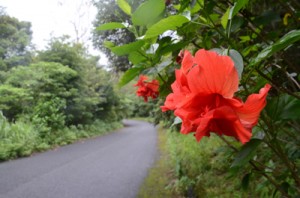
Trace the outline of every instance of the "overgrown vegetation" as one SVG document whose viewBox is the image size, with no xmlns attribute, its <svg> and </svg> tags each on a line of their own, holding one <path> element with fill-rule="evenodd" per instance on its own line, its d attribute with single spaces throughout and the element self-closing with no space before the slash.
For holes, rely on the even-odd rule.
<svg viewBox="0 0 300 198">
<path fill-rule="evenodd" d="M 36 124 L 22 118 L 14 122 L 9 122 L 1 113 L 0 118 L 0 161 L 3 161 L 20 157 L 30 156 L 32 153 L 37 152 L 43 151 L 68 144 L 69 144 L 84 138 L 90 138 L 96 136 L 105 134 L 118 128 L 123 127 L 121 123 L 116 121 L 114 122 L 106 122 L 99 120 L 94 121 L 94 123 L 87 125 L 82 125 L 65 127 L 65 126 L 58 128 L 50 133 L 45 133 L 45 131 L 49 132 L 51 130 L 45 127 L 44 123 Z"/>
</svg>

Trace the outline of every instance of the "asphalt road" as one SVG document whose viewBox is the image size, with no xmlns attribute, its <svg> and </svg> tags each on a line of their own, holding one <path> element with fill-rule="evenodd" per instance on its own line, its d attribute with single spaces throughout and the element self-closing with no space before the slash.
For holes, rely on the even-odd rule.
<svg viewBox="0 0 300 198">
<path fill-rule="evenodd" d="M 0 197 L 3 198 L 131 198 L 136 197 L 139 187 L 147 174 L 147 170 L 151 167 L 155 160 L 156 154 L 156 130 L 153 125 L 145 122 L 125 120 L 126 127 L 113 133 L 100 137 L 71 145 L 65 146 L 48 152 L 37 154 L 31 157 L 5 162 L 0 164 Z"/>
</svg>

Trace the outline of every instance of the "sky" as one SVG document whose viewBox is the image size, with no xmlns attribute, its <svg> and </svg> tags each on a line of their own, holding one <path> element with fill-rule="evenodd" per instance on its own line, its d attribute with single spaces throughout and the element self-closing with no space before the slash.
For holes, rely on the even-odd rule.
<svg viewBox="0 0 300 198">
<path fill-rule="evenodd" d="M 90 40 L 91 36 L 92 22 L 96 16 L 97 10 L 91 3 L 89 0 L 0 0 L 0 6 L 6 7 L 6 11 L 9 16 L 15 17 L 21 21 L 29 21 L 32 25 L 33 37 L 32 42 L 38 50 L 44 49 L 51 37 L 58 37 L 64 35 L 70 35 L 73 41 L 79 40 L 85 44 L 93 55 L 100 55 L 101 57 L 100 63 L 105 64 L 107 61 L 103 54 L 93 48 Z M 77 29 L 77 35 L 75 30 L 75 29 Z"/>
</svg>

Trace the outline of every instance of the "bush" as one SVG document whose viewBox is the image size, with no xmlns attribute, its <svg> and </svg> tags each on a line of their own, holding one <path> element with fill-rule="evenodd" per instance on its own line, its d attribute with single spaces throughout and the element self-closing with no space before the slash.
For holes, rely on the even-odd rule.
<svg viewBox="0 0 300 198">
<path fill-rule="evenodd" d="M 28 116 L 23 116 L 19 118 L 16 122 L 10 123 L 0 112 L 0 161 L 21 157 L 32 155 L 31 154 L 36 151 L 43 151 L 59 146 L 70 144 L 80 139 L 92 137 L 105 134 L 123 126 L 120 122 L 105 122 L 100 120 L 96 120 L 95 122 L 90 125 L 78 125 L 78 127 L 74 126 L 58 128 L 55 130 L 50 129 L 52 128 L 46 126 L 45 122 L 41 122 L 40 126 L 36 128 L 36 123 L 29 122 Z"/>
<path fill-rule="evenodd" d="M 0 160 L 4 160 L 17 157 L 21 157 L 30 155 L 33 151 L 34 150 L 37 143 L 38 137 L 38 132 L 37 132 L 32 124 L 21 119 L 18 120 L 14 123 L 9 123 L 5 117 L 1 113 L 0 116 Z"/>
<path fill-rule="evenodd" d="M 213 135 L 209 138 L 205 138 L 205 141 L 201 141 L 200 143 L 196 142 L 193 135 L 183 135 L 173 131 L 167 131 L 168 136 L 167 145 L 167 149 L 171 157 L 172 162 L 172 166 L 171 168 L 176 179 L 171 182 L 168 187 L 169 188 L 186 197 L 220 197 L 221 194 L 224 197 L 241 197 L 254 196 L 256 192 L 251 191 L 251 194 L 248 194 L 242 190 L 240 179 L 241 179 L 241 175 L 229 179 L 230 173 L 228 170 L 231 164 L 232 152 L 227 148 L 225 144 L 217 135 Z M 256 196 L 260 197 L 257 193 Z"/>
<path fill-rule="evenodd" d="M 46 101 L 40 101 L 34 109 L 32 117 L 32 123 L 36 125 L 39 129 L 41 138 L 42 137 L 44 137 L 54 131 L 56 131 L 64 128 L 65 126 L 65 120 L 66 116 L 62 113 L 62 109 L 64 108 L 66 104 L 65 100 L 55 97 L 50 100 Z"/>
</svg>

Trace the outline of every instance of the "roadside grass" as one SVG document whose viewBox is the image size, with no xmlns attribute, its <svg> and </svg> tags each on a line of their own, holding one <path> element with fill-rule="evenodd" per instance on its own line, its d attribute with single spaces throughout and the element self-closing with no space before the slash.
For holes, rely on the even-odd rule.
<svg viewBox="0 0 300 198">
<path fill-rule="evenodd" d="M 147 176 L 142 185 L 138 194 L 137 198 L 181 198 L 185 197 L 190 198 L 216 198 L 220 197 L 229 198 L 233 197 L 238 198 L 255 196 L 259 196 L 250 191 L 246 192 L 242 190 L 240 177 L 230 177 L 228 170 L 231 164 L 233 155 L 222 140 L 216 135 L 212 135 L 209 138 L 205 137 L 199 142 L 196 141 L 192 134 L 188 135 L 183 135 L 170 129 L 164 129 L 160 126 L 158 129 L 158 145 L 160 154 L 159 158 L 154 165 L 149 171 Z"/>
<path fill-rule="evenodd" d="M 137 197 L 140 198 L 180 198 L 180 196 L 170 189 L 168 187 L 170 183 L 174 178 L 174 174 L 172 172 L 172 164 L 169 152 L 168 153 L 167 143 L 168 137 L 165 130 L 160 126 L 158 129 L 158 142 L 159 156 L 157 160 L 153 166 L 149 171 L 147 176 L 144 181 L 144 182 L 141 186 Z"/>
<path fill-rule="evenodd" d="M 152 117 L 131 117 L 133 118 L 128 118 L 134 120 L 149 122 L 152 123 L 154 122 L 154 118 Z"/>
</svg>

